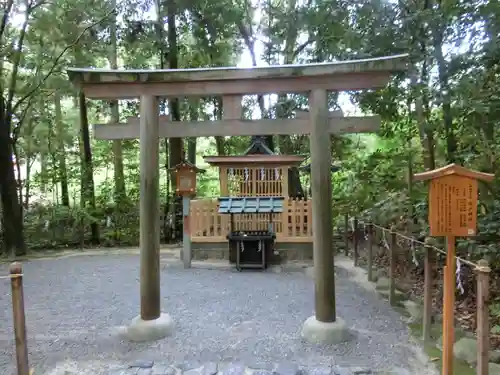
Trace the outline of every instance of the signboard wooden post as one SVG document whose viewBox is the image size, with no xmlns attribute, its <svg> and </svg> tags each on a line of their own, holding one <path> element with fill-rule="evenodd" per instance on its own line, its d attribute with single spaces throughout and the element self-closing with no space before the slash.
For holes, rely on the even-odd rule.
<svg viewBox="0 0 500 375">
<path fill-rule="evenodd" d="M 184 161 L 170 169 L 175 172 L 176 184 L 176 193 L 183 197 L 183 246 L 181 254 L 181 259 L 183 260 L 184 268 L 190 268 L 192 259 L 191 244 L 190 221 L 189 212 L 190 214 L 190 199 L 196 195 L 196 176 L 198 172 L 204 172 L 204 170 L 198 168 L 192 164 Z"/>
<path fill-rule="evenodd" d="M 429 191 L 429 216 L 430 236 L 447 237 L 447 256 L 444 271 L 443 316 L 443 348 L 442 375 L 453 375 L 454 317 L 455 293 L 455 237 L 475 236 L 477 231 L 477 216 L 478 180 L 489 182 L 493 181 L 494 175 L 470 170 L 455 164 L 450 165 L 431 171 L 415 174 L 413 178 L 417 181 L 423 181 L 430 180 Z"/>
</svg>

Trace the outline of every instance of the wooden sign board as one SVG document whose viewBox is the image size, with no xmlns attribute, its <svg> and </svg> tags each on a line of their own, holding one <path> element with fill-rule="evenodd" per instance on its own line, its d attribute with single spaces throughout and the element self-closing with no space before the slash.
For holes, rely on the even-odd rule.
<svg viewBox="0 0 500 375">
<path fill-rule="evenodd" d="M 442 375 L 448 375 L 453 374 L 454 317 L 455 295 L 455 237 L 476 236 L 477 223 L 478 179 L 489 183 L 494 179 L 494 175 L 471 170 L 455 164 L 451 164 L 445 167 L 413 175 L 415 181 L 430 181 L 429 192 L 429 214 L 430 236 L 447 236 L 447 245 L 446 264 L 443 279 L 444 284 L 443 301 L 443 350 Z M 425 305 L 430 306 L 430 299 L 426 299 Z"/>
<path fill-rule="evenodd" d="M 430 182 L 429 195 L 429 214 L 430 236 L 455 236 L 460 237 L 475 236 L 477 228 L 477 205 L 478 185 L 477 180 L 470 178 L 454 174 L 435 179 Z"/>
<path fill-rule="evenodd" d="M 455 164 L 450 165 L 437 169 L 416 174 L 413 176 L 414 180 L 421 181 L 430 180 L 429 193 L 429 216 L 430 236 L 459 237 L 475 236 L 477 232 L 477 213 L 478 191 L 478 180 L 486 182 L 491 182 L 495 175 L 471 170 Z"/>
</svg>

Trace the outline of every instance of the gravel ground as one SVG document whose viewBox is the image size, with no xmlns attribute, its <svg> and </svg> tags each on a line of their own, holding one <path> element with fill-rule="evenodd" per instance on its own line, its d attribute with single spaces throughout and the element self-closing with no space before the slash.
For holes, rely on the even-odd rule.
<svg viewBox="0 0 500 375">
<path fill-rule="evenodd" d="M 250 366 L 261 363 L 289 361 L 306 366 L 324 365 L 361 366 L 379 370 L 396 366 L 408 369 L 415 354 L 407 329 L 400 316 L 374 294 L 350 280 L 345 270 L 337 269 L 337 312 L 356 333 L 349 343 L 335 346 L 314 346 L 301 340 L 299 333 L 302 324 L 314 311 L 313 302 L 314 288 L 312 280 L 301 272 L 279 273 L 249 271 L 240 273 L 231 270 L 185 269 L 175 265 L 164 267 L 161 274 L 162 296 L 162 311 L 169 313 L 175 321 L 176 331 L 173 336 L 157 342 L 136 344 L 120 341 L 116 333 L 119 326 L 126 324 L 139 313 L 139 257 L 134 255 L 86 256 L 28 262 L 24 264 L 26 313 L 31 366 L 35 368 L 37 375 L 50 371 L 59 363 L 70 360 L 79 361 L 128 361 L 149 359 L 171 363 L 221 361 L 240 361 Z M 0 374 L 12 374 L 15 364 L 9 283 L 4 279 L 0 284 Z M 7 273 L 7 265 L 0 265 L 0 274 Z"/>
</svg>

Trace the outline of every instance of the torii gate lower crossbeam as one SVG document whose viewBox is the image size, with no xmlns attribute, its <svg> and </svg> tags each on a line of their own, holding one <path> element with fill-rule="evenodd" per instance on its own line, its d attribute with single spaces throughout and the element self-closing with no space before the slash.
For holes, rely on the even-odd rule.
<svg viewBox="0 0 500 375">
<path fill-rule="evenodd" d="M 139 137 L 140 141 L 140 237 L 141 263 L 141 314 L 133 320 L 127 331 L 130 340 L 154 340 L 172 333 L 172 321 L 168 314 L 161 314 L 160 306 L 159 233 L 159 128 L 170 137 L 169 124 L 160 126 L 158 96 L 171 97 L 205 95 L 223 95 L 224 121 L 208 124 L 213 134 L 208 134 L 206 130 L 200 130 L 199 135 L 221 135 L 228 129 L 230 135 L 258 135 L 263 123 L 251 123 L 252 131 L 241 126 L 241 101 L 237 98 L 243 94 L 287 92 L 309 92 L 309 122 L 299 119 L 288 121 L 279 120 L 282 131 L 273 130 L 273 134 L 289 134 L 301 124 L 306 128 L 299 133 L 310 133 L 313 205 L 313 250 L 315 277 L 315 315 L 307 319 L 302 328 L 302 335 L 311 342 L 336 343 L 347 340 L 347 329 L 344 322 L 335 313 L 335 290 L 332 227 L 331 166 L 331 150 L 330 133 L 337 132 L 335 123 L 342 127 L 342 120 L 329 118 L 327 92 L 354 89 L 377 88 L 385 86 L 393 73 L 406 70 L 408 55 L 334 63 L 255 68 L 251 69 L 226 68 L 148 71 L 121 71 L 86 69 L 69 69 L 68 73 L 72 82 L 80 87 L 88 97 L 96 99 L 112 99 L 140 97 Z M 171 124 L 176 127 L 175 135 L 179 137 L 196 136 L 196 127 L 192 124 L 184 132 L 180 124 Z M 128 137 L 137 135 L 133 124 L 127 124 Z M 235 121 L 238 130 L 228 128 L 228 121 Z M 103 138 L 118 139 L 115 135 Z"/>
</svg>

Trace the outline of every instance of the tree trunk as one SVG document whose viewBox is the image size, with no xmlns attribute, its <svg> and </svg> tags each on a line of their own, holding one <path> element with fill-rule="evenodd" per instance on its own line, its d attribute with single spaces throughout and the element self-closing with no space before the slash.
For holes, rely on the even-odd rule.
<svg viewBox="0 0 500 375">
<path fill-rule="evenodd" d="M 32 144 L 30 140 L 26 140 L 25 157 L 26 160 L 25 165 L 25 172 L 24 195 L 24 201 L 23 203 L 24 209 L 27 209 L 29 205 L 30 193 L 30 186 L 31 170 L 33 163 L 34 157 L 32 149 Z M 31 110 L 30 110 L 26 117 L 25 121 L 27 130 L 25 133 L 27 137 L 33 137 L 33 120 Z"/>
<path fill-rule="evenodd" d="M 15 143 L 11 136 L 12 132 L 13 104 L 24 42 L 29 19 L 32 8 L 31 3 L 24 11 L 24 21 L 18 31 L 18 38 L 13 44 L 13 50 L 10 68 L 8 72 L 4 70 L 3 61 L 1 65 L 2 81 L 0 85 L 0 136 L 0 196 L 2 211 L 4 253 L 15 255 L 24 255 L 26 251 L 23 229 L 23 220 L 22 205 L 18 193 L 18 187 L 14 169 L 13 155 Z M 0 30 L 0 44 L 5 45 L 5 37 L 7 26 L 10 22 L 14 4 L 12 0 L 3 3 L 3 12 Z M 8 81 L 7 88 L 3 85 Z"/>
<path fill-rule="evenodd" d="M 163 237 L 165 242 L 171 241 L 175 230 L 173 224 L 174 220 L 168 219 L 173 217 L 170 211 L 172 205 L 170 204 L 172 195 L 170 190 L 172 177 L 168 169 L 170 164 L 169 159 L 169 143 L 168 139 L 164 139 L 160 144 L 160 150 L 163 142 L 165 153 L 165 168 L 167 169 L 166 186 L 166 197 L 163 208 Z M 165 45 L 164 30 L 164 23 L 163 10 L 162 5 L 165 3 L 161 0 L 155 0 L 153 4 L 154 4 L 156 15 L 155 33 L 157 39 L 159 55 L 159 69 L 165 69 L 165 58 L 167 49 Z M 167 102 L 165 98 L 160 98 L 159 102 L 160 108 L 160 113 L 165 114 L 166 110 Z"/>
<path fill-rule="evenodd" d="M 45 194 L 47 190 L 47 153 L 43 151 L 41 151 L 39 156 L 40 164 L 40 190 L 42 194 Z"/>
<path fill-rule="evenodd" d="M 93 175 L 93 167 L 89 133 L 89 127 L 87 111 L 86 99 L 83 91 L 79 91 L 79 114 L 80 120 L 81 142 L 83 150 L 81 150 L 82 160 L 82 206 L 91 208 L 89 214 L 94 218 L 96 205 Z M 99 227 L 96 221 L 92 220 L 90 225 L 91 233 L 91 240 L 94 245 L 99 244 L 100 240 L 99 235 Z"/>
<path fill-rule="evenodd" d="M 411 73 L 410 81 L 411 79 L 411 85 L 414 89 L 415 100 L 415 117 L 419 134 L 420 142 L 422 147 L 424 168 L 427 170 L 432 170 L 435 168 L 434 145 L 433 132 L 428 127 L 425 116 L 423 104 L 422 84 L 418 84 L 418 79 L 416 71 Z"/>
<path fill-rule="evenodd" d="M 410 22 L 406 25 L 409 33 L 408 37 L 411 41 L 411 53 L 410 57 L 413 65 L 410 71 L 410 84 L 411 96 L 410 100 L 414 101 L 415 108 L 414 116 L 417 126 L 422 151 L 423 163 L 426 170 L 435 170 L 434 130 L 429 125 L 428 119 L 430 114 L 429 105 L 429 99 L 427 93 L 427 89 L 429 82 L 429 66 L 430 61 L 427 47 L 429 43 L 426 23 L 421 22 Z M 404 19 L 411 20 L 410 12 L 425 12 L 429 10 L 431 6 L 430 1 L 426 0 L 414 10 L 408 9 L 401 2 L 400 6 L 407 10 Z M 421 67 L 418 68 L 417 62 L 421 62 Z"/>
<path fill-rule="evenodd" d="M 188 145 L 187 150 L 187 161 L 190 163 L 194 165 L 196 164 L 196 150 L 197 138 L 195 137 L 189 137 L 187 141 Z M 191 100 L 189 104 L 189 108 L 190 112 L 189 114 L 190 118 L 190 121 L 198 121 L 199 117 L 198 110 L 198 101 L 192 100 Z"/>
<path fill-rule="evenodd" d="M 65 140 L 65 134 L 64 125 L 62 120 L 61 101 L 61 97 L 59 91 L 54 92 L 55 104 L 55 117 L 56 133 L 56 137 L 58 144 L 57 154 L 58 156 L 58 179 L 61 185 L 61 199 L 62 205 L 69 207 L 69 193 L 68 186 L 67 167 L 66 163 Z"/>
<path fill-rule="evenodd" d="M 213 100 L 213 119 L 214 121 L 222 119 L 222 101 L 220 97 L 214 97 Z M 226 154 L 225 149 L 225 138 L 222 136 L 214 136 L 216 145 L 217 155 L 222 156 Z M 218 172 L 219 180 L 219 189 L 223 183 L 220 168 L 217 168 Z"/>
<path fill-rule="evenodd" d="M 49 174 L 49 184 L 52 195 L 55 200 L 55 204 L 59 205 L 60 203 L 59 199 L 58 172 L 58 147 L 56 137 L 57 137 L 57 133 L 55 129 L 55 122 L 50 121 L 48 125 L 48 132 L 47 145 L 48 155 L 50 158 L 50 164 L 51 168 Z M 52 146 L 55 142 L 55 147 Z"/>
<path fill-rule="evenodd" d="M 215 138 L 216 144 L 217 155 L 222 156 L 226 155 L 225 154 L 225 140 L 224 138 L 220 136 L 216 136 Z"/>
<path fill-rule="evenodd" d="M 24 202 L 23 204 L 25 209 L 29 208 L 30 190 L 30 185 L 31 169 L 32 165 L 31 161 L 27 160 L 26 164 L 25 173 L 25 179 L 24 190 L 25 188 Z"/>
<path fill-rule="evenodd" d="M 438 75 L 443 116 L 443 123 L 445 132 L 447 149 L 447 159 L 448 163 L 455 163 L 457 156 L 456 154 L 457 150 L 457 142 L 454 130 L 453 129 L 453 117 L 451 107 L 451 97 L 447 64 L 442 51 L 443 37 L 443 27 L 441 23 L 433 26 L 433 34 L 434 56 L 436 60 L 438 71 Z"/>
<path fill-rule="evenodd" d="M 257 60 L 255 52 L 255 48 L 254 37 L 252 28 L 251 23 L 249 26 L 245 25 L 243 19 L 238 25 L 239 31 L 250 54 L 252 61 L 252 66 L 257 66 Z M 266 118 L 269 117 L 265 108 L 264 97 L 261 93 L 258 97 L 258 103 L 262 118 Z M 273 136 L 260 136 L 264 141 L 266 145 L 270 150 L 274 152 L 274 145 Z"/>
<path fill-rule="evenodd" d="M 189 137 L 188 140 L 188 144 L 187 161 L 192 164 L 195 165 L 196 163 L 196 153 L 197 147 L 196 149 L 197 143 L 197 138 L 195 137 Z"/>
<path fill-rule="evenodd" d="M 214 121 L 221 120 L 222 118 L 222 101 L 220 97 L 216 97 L 212 99 L 213 107 L 213 119 Z M 214 136 L 216 144 L 217 155 L 222 156 L 226 154 L 225 149 L 225 138 L 222 136 Z"/>
<path fill-rule="evenodd" d="M 291 197 L 306 197 L 300 179 L 300 174 L 297 167 L 290 167 L 288 175 L 288 191 L 283 193 Z M 284 54 L 284 64 L 286 65 L 294 63 L 294 59 L 297 54 L 295 50 L 298 36 L 298 29 L 291 27 L 287 32 L 283 54 Z M 286 104 L 288 99 L 286 94 L 279 94 L 278 99 L 277 118 L 289 118 L 290 114 Z M 287 13 L 289 17 L 295 19 L 295 17 L 290 17 L 296 12 L 297 0 L 289 0 L 287 6 Z M 290 136 L 282 136 L 283 138 L 279 139 L 280 145 L 290 143 Z"/>
<path fill-rule="evenodd" d="M 114 176 L 114 202 L 118 205 L 126 200 L 126 192 L 124 172 L 123 157 L 122 140 L 113 140 L 112 147 L 113 156 Z M 119 123 L 119 104 L 117 100 L 110 102 L 111 118 L 111 123 Z"/>
<path fill-rule="evenodd" d="M 170 69 L 178 69 L 178 52 L 176 22 L 177 5 L 175 0 L 167 0 L 168 32 L 168 60 Z M 169 168 L 173 168 L 177 164 L 181 163 L 183 155 L 182 138 L 169 138 Z M 182 233 L 182 207 L 180 199 L 172 199 L 172 203 L 170 211 L 173 219 L 174 226 L 173 239 L 180 238 Z M 180 121 L 181 119 L 180 113 L 179 98 L 172 98 L 169 102 L 170 112 L 172 121 Z M 172 193 L 175 194 L 176 186 L 175 176 L 171 176 Z"/>
<path fill-rule="evenodd" d="M 126 200 L 126 191 L 124 174 L 122 140 L 113 140 L 112 146 L 114 173 L 114 201 L 117 206 Z M 118 60 L 117 41 L 117 24 L 116 15 L 114 14 L 111 21 L 110 32 L 110 43 L 111 45 L 109 57 L 109 61 L 111 69 L 117 69 L 118 65 L 117 60 Z M 110 107 L 111 117 L 110 121 L 115 124 L 119 122 L 119 103 L 117 99 L 109 102 Z M 111 5 L 112 9 L 116 8 L 116 0 L 112 0 Z"/>
<path fill-rule="evenodd" d="M 0 97 L 0 194 L 2 210 L 3 228 L 3 253 L 20 256 L 26 254 L 26 247 L 24 239 L 22 211 L 18 196 L 17 185 L 14 171 L 13 154 L 11 132 L 11 115 L 6 111 L 4 99 Z"/>
</svg>

